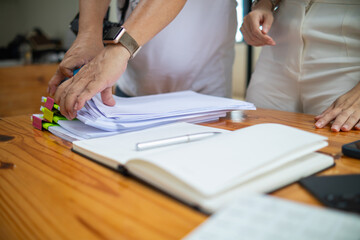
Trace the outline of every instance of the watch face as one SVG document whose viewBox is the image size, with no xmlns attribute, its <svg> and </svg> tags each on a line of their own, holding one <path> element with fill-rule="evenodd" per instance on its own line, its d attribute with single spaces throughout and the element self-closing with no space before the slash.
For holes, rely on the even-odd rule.
<svg viewBox="0 0 360 240">
<path fill-rule="evenodd" d="M 108 31 L 105 35 L 103 40 L 110 41 L 114 41 L 116 39 L 119 34 L 123 29 L 122 27 L 113 27 L 108 30 Z"/>
</svg>

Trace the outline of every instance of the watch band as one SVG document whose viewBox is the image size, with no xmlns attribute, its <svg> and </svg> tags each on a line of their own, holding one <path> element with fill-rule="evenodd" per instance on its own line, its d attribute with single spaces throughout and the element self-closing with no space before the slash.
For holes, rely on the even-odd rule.
<svg viewBox="0 0 360 240">
<path fill-rule="evenodd" d="M 133 37 L 128 33 L 124 27 L 112 27 L 107 33 L 104 37 L 104 43 L 107 44 L 119 44 L 119 43 L 125 47 L 129 52 L 130 54 L 130 58 L 133 58 L 140 49 L 141 48 Z"/>
<path fill-rule="evenodd" d="M 124 28 L 125 31 L 121 37 L 120 38 L 118 42 L 124 46 L 129 52 L 131 56 L 132 59 L 140 49 L 140 47 L 134 38 L 132 38 L 130 34 L 129 35 Z"/>
</svg>

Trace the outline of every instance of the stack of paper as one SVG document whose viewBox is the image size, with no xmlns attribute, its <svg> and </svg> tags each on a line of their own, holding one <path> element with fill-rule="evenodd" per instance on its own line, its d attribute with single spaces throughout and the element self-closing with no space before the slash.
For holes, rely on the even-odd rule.
<svg viewBox="0 0 360 240">
<path fill-rule="evenodd" d="M 102 103 L 100 93 L 87 102 L 83 108 L 77 114 L 77 120 L 69 121 L 63 118 L 56 119 L 55 123 L 45 128 L 53 134 L 69 141 L 103 137 L 120 133 L 134 131 L 175 122 L 185 122 L 196 123 L 216 120 L 226 115 L 226 112 L 234 110 L 251 110 L 255 109 L 254 105 L 243 101 L 200 94 L 192 91 L 177 92 L 137 97 L 126 98 L 114 96 L 116 103 L 114 107 L 107 106 Z M 52 123 L 53 116 L 59 116 L 60 112 L 57 110 L 51 111 L 53 107 L 52 105 L 48 111 L 46 107 L 41 108 L 45 115 L 51 115 L 51 118 L 45 118 L 48 122 Z M 39 125 L 38 129 L 42 129 L 41 124 L 41 120 L 39 120 Z M 47 98 L 55 105 L 52 98 Z"/>
<path fill-rule="evenodd" d="M 233 110 L 250 110 L 255 109 L 254 105 L 243 101 L 200 94 L 192 91 L 177 92 L 128 98 L 115 97 L 116 105 L 112 107 L 107 106 L 102 103 L 101 98 L 99 94 L 86 103 L 85 107 L 78 112 L 77 118 L 87 125 L 107 131 L 126 132 L 179 121 L 195 123 L 207 121 L 215 120 L 226 115 L 226 112 Z"/>
</svg>

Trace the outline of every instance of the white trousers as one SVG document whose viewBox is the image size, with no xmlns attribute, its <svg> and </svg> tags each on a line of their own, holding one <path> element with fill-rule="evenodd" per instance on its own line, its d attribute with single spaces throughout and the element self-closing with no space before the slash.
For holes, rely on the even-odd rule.
<svg viewBox="0 0 360 240">
<path fill-rule="evenodd" d="M 360 80 L 360 0 L 314 0 L 310 8 L 306 9 L 308 1 L 302 0 L 283 0 L 278 10 L 275 14 L 275 19 L 269 34 L 275 41 L 277 45 L 263 47 L 250 82 L 247 92 L 246 100 L 254 103 L 257 107 L 275 109 L 294 112 L 302 112 L 312 114 L 319 114 L 332 104 L 337 98 L 352 89 Z"/>
</svg>

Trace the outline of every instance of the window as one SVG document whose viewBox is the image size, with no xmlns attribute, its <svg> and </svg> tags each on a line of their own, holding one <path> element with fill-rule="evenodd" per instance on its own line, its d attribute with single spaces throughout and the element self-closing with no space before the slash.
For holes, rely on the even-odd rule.
<svg viewBox="0 0 360 240">
<path fill-rule="evenodd" d="M 236 42 L 241 42 L 243 41 L 243 37 L 241 32 L 239 30 L 242 24 L 244 15 L 244 6 L 243 1 L 245 0 L 236 0 L 237 4 L 236 10 L 237 12 L 237 17 L 238 25 L 237 29 L 236 36 L 235 35 Z"/>
</svg>

